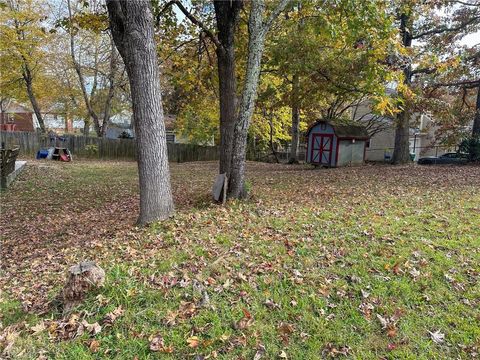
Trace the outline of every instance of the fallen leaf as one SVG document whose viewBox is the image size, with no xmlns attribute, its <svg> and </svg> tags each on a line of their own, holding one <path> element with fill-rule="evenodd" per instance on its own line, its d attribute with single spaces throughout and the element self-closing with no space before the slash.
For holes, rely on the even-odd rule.
<svg viewBox="0 0 480 360">
<path fill-rule="evenodd" d="M 262 358 L 265 355 L 266 351 L 266 350 L 263 344 L 259 344 L 258 346 L 255 354 L 253 360 L 258 360 Z"/>
<path fill-rule="evenodd" d="M 377 319 L 379 320 L 381 324 L 384 329 L 387 327 L 388 323 L 387 319 L 386 319 L 379 314 L 376 314 Z"/>
<path fill-rule="evenodd" d="M 16 331 L 13 325 L 8 327 L 6 327 L 0 335 L 0 344 L 3 348 L 3 350 L 2 354 L 5 355 L 10 355 L 10 353 L 16 340 L 20 333 L 20 332 Z"/>
<path fill-rule="evenodd" d="M 192 348 L 195 348 L 199 346 L 199 338 L 197 336 L 193 336 L 189 338 L 188 337 L 187 342 L 188 346 Z"/>
<path fill-rule="evenodd" d="M 394 343 L 389 343 L 387 347 L 388 350 L 391 351 L 395 350 L 397 347 L 398 346 Z"/>
<path fill-rule="evenodd" d="M 366 299 L 367 298 L 370 296 L 370 293 L 362 289 L 361 290 L 362 298 Z"/>
<path fill-rule="evenodd" d="M 264 302 L 264 305 L 268 308 L 273 310 L 274 309 L 278 309 L 281 307 L 276 303 L 272 301 L 274 300 L 268 299 Z"/>
<path fill-rule="evenodd" d="M 293 325 L 286 323 L 281 323 L 278 329 L 280 336 L 284 345 L 288 345 L 290 335 L 294 332 L 294 328 Z"/>
<path fill-rule="evenodd" d="M 123 315 L 124 311 L 122 307 L 123 306 L 119 306 L 111 312 L 109 313 L 103 318 L 102 323 L 103 326 L 111 326 L 117 319 L 119 317 Z"/>
<path fill-rule="evenodd" d="M 250 312 L 244 308 L 242 308 L 242 310 L 246 319 L 247 317 L 248 319 L 252 318 L 252 316 Z"/>
<path fill-rule="evenodd" d="M 149 346 L 150 350 L 155 352 L 160 351 L 164 348 L 164 340 L 162 336 L 160 335 L 155 335 L 151 340 Z"/>
<path fill-rule="evenodd" d="M 37 335 L 46 329 L 44 322 L 43 321 L 38 324 L 29 328 L 33 331 L 33 335 Z"/>
<path fill-rule="evenodd" d="M 392 326 L 389 326 L 388 330 L 387 331 L 387 336 L 391 338 L 395 337 L 397 333 L 397 331 L 396 327 Z"/>
<path fill-rule="evenodd" d="M 229 339 L 230 336 L 226 334 L 222 334 L 220 337 L 220 339 L 223 343 L 224 342 Z"/>
<path fill-rule="evenodd" d="M 433 341 L 438 344 L 443 343 L 445 339 L 445 334 L 441 333 L 440 330 L 436 330 L 438 331 L 432 332 L 429 331 L 430 336 Z"/>
<path fill-rule="evenodd" d="M 414 268 L 411 268 L 413 269 L 409 271 L 410 275 L 413 275 L 411 276 L 415 279 L 420 276 L 420 271 Z"/>
<path fill-rule="evenodd" d="M 100 346 L 100 345 L 99 341 L 95 340 L 92 340 L 90 343 L 89 348 L 90 351 L 94 353 L 97 352 Z"/>
<path fill-rule="evenodd" d="M 81 323 L 81 324 L 88 333 L 92 335 L 96 335 L 101 332 L 102 328 L 102 326 L 97 322 L 91 324 L 89 323 L 85 320 L 84 319 Z"/>
</svg>

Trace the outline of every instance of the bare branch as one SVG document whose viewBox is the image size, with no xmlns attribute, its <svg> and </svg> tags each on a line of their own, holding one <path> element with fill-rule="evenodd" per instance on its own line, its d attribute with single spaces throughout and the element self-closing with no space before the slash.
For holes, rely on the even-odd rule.
<svg viewBox="0 0 480 360">
<path fill-rule="evenodd" d="M 474 23 L 480 20 L 480 16 L 475 16 L 463 22 L 456 26 L 452 27 L 443 26 L 423 32 L 417 34 L 412 36 L 412 39 L 418 39 L 427 36 L 449 32 L 453 32 L 461 30 Z"/>
<path fill-rule="evenodd" d="M 212 41 L 217 47 L 220 47 L 221 45 L 218 39 L 213 33 L 203 22 L 199 20 L 191 13 L 187 10 L 179 0 L 173 0 L 169 2 L 170 3 L 175 4 L 182 12 L 191 22 L 199 27 Z"/>
<path fill-rule="evenodd" d="M 453 82 L 443 83 L 436 83 L 429 86 L 430 87 L 436 88 L 441 87 L 457 87 L 472 88 L 479 87 L 480 85 L 480 79 L 476 80 L 469 80 Z"/>
</svg>

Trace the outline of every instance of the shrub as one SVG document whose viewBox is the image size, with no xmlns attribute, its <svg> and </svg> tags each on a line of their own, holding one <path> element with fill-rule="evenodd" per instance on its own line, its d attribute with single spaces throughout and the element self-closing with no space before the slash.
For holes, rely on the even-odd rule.
<svg viewBox="0 0 480 360">
<path fill-rule="evenodd" d="M 468 160 L 471 161 L 480 161 L 480 137 L 469 137 L 471 138 L 466 138 L 460 143 L 459 147 L 459 151 L 460 153 L 464 153 L 468 155 Z"/>
<path fill-rule="evenodd" d="M 120 139 L 133 139 L 133 137 L 129 132 L 125 131 L 124 131 L 117 137 Z"/>
<path fill-rule="evenodd" d="M 95 157 L 97 156 L 99 151 L 98 146 L 94 144 L 90 144 L 85 146 L 85 150 L 87 154 L 88 157 Z"/>
</svg>

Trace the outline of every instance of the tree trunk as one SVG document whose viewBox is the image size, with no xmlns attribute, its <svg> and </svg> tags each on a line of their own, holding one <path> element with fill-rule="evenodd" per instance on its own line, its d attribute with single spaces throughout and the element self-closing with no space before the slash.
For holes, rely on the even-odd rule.
<svg viewBox="0 0 480 360">
<path fill-rule="evenodd" d="M 272 120 L 273 115 L 271 113 L 269 116 L 269 123 L 270 133 L 269 142 L 272 154 L 275 157 L 276 163 L 279 163 L 277 152 L 275 151 L 273 139 L 273 128 L 274 130 L 273 123 L 273 118 Z"/>
<path fill-rule="evenodd" d="M 40 107 L 38 103 L 35 95 L 33 89 L 33 80 L 32 76 L 31 71 L 25 60 L 24 62 L 23 77 L 25 82 L 28 96 L 40 127 L 41 132 L 45 134 L 46 130 Z"/>
<path fill-rule="evenodd" d="M 228 193 L 228 198 L 243 198 L 247 195 L 245 187 L 245 164 L 246 158 L 247 136 L 248 129 L 254 110 L 261 67 L 261 61 L 264 49 L 265 37 L 275 19 L 285 7 L 289 0 L 281 0 L 270 14 L 268 19 L 264 21 L 263 17 L 265 9 L 265 5 L 263 0 L 252 0 L 251 3 L 248 27 L 249 31 L 248 54 L 247 66 L 244 85 L 242 91 L 242 95 L 234 131 L 231 171 L 228 181 L 229 186 Z"/>
<path fill-rule="evenodd" d="M 244 85 L 239 109 L 238 118 L 235 126 L 231 175 L 229 181 L 229 186 L 228 193 L 230 198 L 243 198 L 247 195 L 245 188 L 245 165 L 246 155 L 247 133 L 250 121 L 254 110 L 261 65 L 261 61 L 263 53 L 266 30 L 263 25 L 263 16 L 264 6 L 263 1 L 252 1 L 251 5 L 249 21 L 249 32 L 248 55 L 247 67 Z"/>
<path fill-rule="evenodd" d="M 83 132 L 84 136 L 87 136 L 88 137 L 90 133 L 90 119 L 84 119 L 84 125 Z"/>
<path fill-rule="evenodd" d="M 23 60 L 22 69 L 22 76 L 26 86 L 27 93 L 38 122 L 42 133 L 46 132 L 45 124 L 44 123 L 40 108 L 33 90 L 33 76 L 32 71 L 25 55 L 21 54 L 22 62 Z M 25 35 L 24 31 L 21 27 L 17 19 L 14 19 L 14 23 L 17 35 L 17 39 L 21 42 L 25 39 Z M 13 3 L 9 3 L 10 8 L 14 10 Z"/>
<path fill-rule="evenodd" d="M 476 109 L 476 113 L 475 113 L 472 131 L 472 137 L 479 137 L 480 139 L 480 85 L 477 89 Z"/>
<path fill-rule="evenodd" d="M 161 92 L 159 73 L 153 25 L 153 16 L 150 2 L 146 1 L 126 0 L 107 0 L 107 4 L 113 38 L 118 50 L 124 61 L 128 75 L 131 90 L 136 141 L 140 191 L 140 214 L 138 224 L 144 224 L 168 218 L 172 214 L 174 209 L 171 190 L 167 148 Z"/>
<path fill-rule="evenodd" d="M 229 49 L 219 48 L 217 51 L 217 56 L 219 83 L 220 117 L 220 154 L 219 173 L 226 173 L 229 178 L 232 154 L 234 126 L 235 124 L 237 102 L 236 97 L 236 81 L 235 68 L 234 49 Z"/>
<path fill-rule="evenodd" d="M 405 164 L 411 161 L 409 149 L 409 142 L 410 116 L 407 105 L 397 116 L 397 119 L 395 133 L 395 137 L 394 150 L 392 158 L 392 164 Z M 408 28 L 407 22 L 409 21 L 409 17 L 405 14 L 401 14 L 401 19 L 400 30 L 402 37 L 403 47 L 410 48 L 412 44 L 412 36 Z M 411 64 L 407 64 L 404 70 L 404 82 L 407 86 L 411 86 L 412 72 Z"/>
<path fill-rule="evenodd" d="M 102 138 L 105 134 L 106 128 L 108 125 L 110 119 L 111 107 L 111 103 L 115 93 L 115 81 L 116 63 L 116 59 L 115 46 L 112 38 L 111 43 L 112 48 L 110 58 L 110 70 L 108 78 L 109 78 L 109 89 L 105 103 L 103 120 L 100 132 Z"/>
<path fill-rule="evenodd" d="M 291 146 L 289 162 L 291 164 L 298 164 L 298 158 L 299 136 L 299 126 L 300 118 L 299 99 L 299 78 L 298 74 L 294 74 L 292 81 L 291 107 L 292 115 L 292 130 Z"/>
<path fill-rule="evenodd" d="M 392 164 L 405 164 L 411 161 L 410 157 L 409 142 L 409 112 L 404 110 L 397 115 L 397 119 L 395 133 L 395 141 L 394 150 L 392 158 Z"/>
<path fill-rule="evenodd" d="M 237 27 L 239 16 L 239 12 L 242 6 L 242 1 L 227 1 L 219 0 L 214 2 L 218 40 L 221 45 L 216 47 L 218 71 L 219 85 L 220 115 L 220 155 L 219 172 L 227 174 L 228 179 L 231 173 L 231 167 L 233 142 L 237 105 L 237 83 L 235 69 L 235 32 Z"/>
</svg>

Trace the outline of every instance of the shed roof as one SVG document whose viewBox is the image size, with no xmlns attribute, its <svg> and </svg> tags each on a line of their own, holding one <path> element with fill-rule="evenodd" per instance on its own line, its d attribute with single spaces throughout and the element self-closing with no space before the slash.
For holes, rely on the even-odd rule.
<svg viewBox="0 0 480 360">
<path fill-rule="evenodd" d="M 360 125 L 339 125 L 331 124 L 333 127 L 336 135 L 340 138 L 347 138 L 364 139 L 368 139 L 369 137 L 367 130 L 364 126 Z"/>
<path fill-rule="evenodd" d="M 332 126 L 336 136 L 339 138 L 364 139 L 369 139 L 370 137 L 368 133 L 366 128 L 362 125 L 356 124 L 338 124 L 332 123 L 322 120 L 320 120 L 311 125 L 307 131 L 307 137 L 313 127 L 321 123 L 325 123 Z"/>
</svg>

